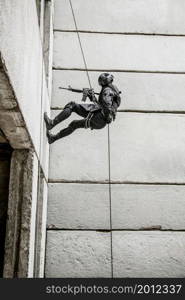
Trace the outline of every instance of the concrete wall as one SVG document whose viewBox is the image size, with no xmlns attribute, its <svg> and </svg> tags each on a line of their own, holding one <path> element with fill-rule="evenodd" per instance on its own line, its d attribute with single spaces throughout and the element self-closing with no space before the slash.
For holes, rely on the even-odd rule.
<svg viewBox="0 0 185 300">
<path fill-rule="evenodd" d="M 185 244 L 184 201 L 185 178 L 184 174 L 185 146 L 185 115 L 184 93 L 185 65 L 184 57 L 185 43 L 184 14 L 185 4 L 183 0 L 172 1 L 168 0 L 157 1 L 153 0 L 120 0 L 110 1 L 72 0 L 73 7 L 88 68 L 93 87 L 98 91 L 97 78 L 100 73 L 106 70 L 114 73 L 116 83 L 123 92 L 121 105 L 115 123 L 110 125 L 110 141 L 107 128 L 100 131 L 78 130 L 71 136 L 58 141 L 50 147 L 49 195 L 46 264 L 46 277 L 184 277 L 185 273 L 184 248 Z M 68 101 L 74 100 L 79 101 L 81 96 L 57 89 L 61 85 L 66 86 L 71 85 L 77 88 L 88 87 L 88 82 L 69 1 L 65 0 L 55 0 L 54 41 L 52 114 L 56 116 Z M 57 126 L 54 132 L 67 125 L 68 120 Z M 109 190 L 109 160 L 110 158 L 111 185 Z"/>
<path fill-rule="evenodd" d="M 49 101 L 46 89 L 44 85 L 44 80 L 43 76 L 44 70 L 41 39 L 38 23 L 38 19 L 35 0 L 28 0 L 24 1 L 20 0 L 13 1 L 7 0 L 5 1 L 0 1 L 0 41 L 1 39 L 0 49 L 3 60 L 12 86 L 21 111 L 34 146 L 36 152 L 39 158 L 42 145 L 41 133 L 42 129 L 41 124 L 42 114 L 44 109 L 49 109 Z"/>
<path fill-rule="evenodd" d="M 1 67 L 6 75 L 8 83 L 8 87 L 13 92 L 10 94 L 4 89 L 0 96 L 3 103 L 12 104 L 5 107 L 0 106 L 0 112 L 2 116 L 0 126 L 6 129 L 5 134 L 8 134 L 8 139 L 13 148 L 24 149 L 22 148 L 32 149 L 34 153 L 35 161 L 33 169 L 33 179 L 34 185 L 32 193 L 32 201 L 30 235 L 30 249 L 28 273 L 28 277 L 34 277 L 35 228 L 38 221 L 42 223 L 43 229 L 43 235 L 39 237 L 42 241 L 42 265 L 41 267 L 42 271 L 38 270 L 39 276 L 43 277 L 44 243 L 46 220 L 45 216 L 46 212 L 48 167 L 48 161 L 49 149 L 46 136 L 46 131 L 43 116 L 44 111 L 50 112 L 50 93 L 47 84 L 51 82 L 51 72 L 50 68 L 51 60 L 51 54 L 47 48 L 47 56 L 45 52 L 45 65 L 43 51 L 45 50 L 44 45 L 47 37 L 51 44 L 50 33 L 52 26 L 52 0 L 44 18 L 44 0 L 41 0 L 41 12 L 38 20 L 37 8 L 35 0 L 17 0 L 13 1 L 9 0 L 0 0 L 0 52 L 2 63 Z M 43 213 L 40 220 L 37 220 L 36 215 L 38 207 L 38 199 L 43 202 Z M 40 184 L 39 174 L 43 173 L 44 187 L 45 191 L 42 196 L 39 194 Z M 17 148 L 16 137 L 21 138 L 24 132 L 27 139 L 27 144 L 20 142 Z M 9 117 L 10 109 L 16 108 L 16 115 L 14 111 L 13 118 Z M 47 22 L 47 30 L 45 27 L 44 21 Z M 21 133 L 20 128 L 25 131 Z M 46 37 L 46 31 L 49 31 Z M 9 110 L 8 114 L 5 109 Z"/>
<path fill-rule="evenodd" d="M 72 2 L 79 30 L 103 32 L 143 33 L 170 34 L 184 34 L 184 27 L 185 23 L 184 16 L 184 12 L 185 4 L 183 0 L 131 0 L 116 0 L 116 2 L 110 0 L 106 0 L 106 2 L 97 0 L 80 0 Z M 54 25 L 56 30 L 75 30 L 75 27 L 70 7 L 68 0 L 55 0 L 56 5 L 55 16 L 55 23 Z"/>
</svg>

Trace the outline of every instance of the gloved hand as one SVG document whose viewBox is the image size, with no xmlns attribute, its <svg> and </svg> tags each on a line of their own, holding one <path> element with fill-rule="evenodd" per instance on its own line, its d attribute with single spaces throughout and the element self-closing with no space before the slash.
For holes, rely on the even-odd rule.
<svg viewBox="0 0 185 300">
<path fill-rule="evenodd" d="M 87 96 L 90 100 L 91 102 L 93 100 L 94 94 L 94 90 L 89 88 L 84 88 L 83 91 L 83 97 L 82 101 L 84 101 L 85 102 L 87 98 Z"/>
<path fill-rule="evenodd" d="M 87 95 L 91 102 L 92 101 L 93 101 L 94 96 L 95 98 L 94 89 L 88 89 L 88 91 Z"/>
</svg>

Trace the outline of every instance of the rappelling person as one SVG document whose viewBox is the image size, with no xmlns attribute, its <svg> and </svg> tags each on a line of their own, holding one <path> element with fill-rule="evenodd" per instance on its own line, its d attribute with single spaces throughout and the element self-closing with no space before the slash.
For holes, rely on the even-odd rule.
<svg viewBox="0 0 185 300">
<path fill-rule="evenodd" d="M 70 102 L 64 107 L 63 111 L 56 116 L 53 120 L 48 117 L 46 112 L 44 114 L 44 119 L 46 124 L 48 141 L 50 145 L 57 140 L 69 135 L 79 128 L 102 129 L 108 124 L 115 120 L 118 107 L 120 106 L 121 100 L 120 93 L 121 93 L 115 85 L 113 85 L 113 75 L 108 73 L 102 73 L 98 79 L 98 83 L 102 88 L 97 100 L 93 89 L 83 89 L 83 101 L 85 101 L 88 97 L 92 103 L 79 104 L 75 102 Z M 72 113 L 73 111 L 84 119 L 76 120 L 72 121 L 67 127 L 63 129 L 55 135 L 48 132 L 55 126 L 69 117 Z"/>
</svg>

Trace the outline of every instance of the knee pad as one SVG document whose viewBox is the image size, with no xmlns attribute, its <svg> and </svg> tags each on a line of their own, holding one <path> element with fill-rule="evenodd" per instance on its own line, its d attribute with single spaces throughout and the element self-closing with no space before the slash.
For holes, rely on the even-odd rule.
<svg viewBox="0 0 185 300">
<path fill-rule="evenodd" d="M 64 109 L 67 108 L 71 109 L 72 110 L 75 108 L 76 104 L 76 103 L 72 101 L 70 102 L 69 103 L 65 105 Z"/>
</svg>

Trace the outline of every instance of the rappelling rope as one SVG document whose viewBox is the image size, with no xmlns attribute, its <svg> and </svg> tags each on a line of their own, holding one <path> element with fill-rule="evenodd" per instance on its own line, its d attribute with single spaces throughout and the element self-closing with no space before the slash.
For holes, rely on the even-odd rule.
<svg viewBox="0 0 185 300">
<path fill-rule="evenodd" d="M 73 1 L 69 0 L 70 5 L 72 14 L 73 16 L 74 24 L 75 26 L 78 39 L 81 51 L 83 60 L 86 73 L 89 84 L 90 89 L 92 89 L 91 81 L 90 78 L 87 66 L 87 64 L 85 56 L 83 49 L 81 40 L 78 28 L 76 19 L 73 7 L 72 2 Z M 85 127 L 86 129 L 90 127 L 90 121 L 93 116 L 93 113 L 89 113 L 86 119 Z"/>
<path fill-rule="evenodd" d="M 83 49 L 81 40 L 77 25 L 77 24 L 74 11 L 73 6 L 71 0 L 69 0 L 70 5 L 72 13 L 75 26 L 78 38 L 81 51 L 82 55 L 85 68 L 85 69 L 87 76 L 90 88 L 92 88 L 91 82 L 87 66 L 87 61 L 86 63 L 85 55 Z"/>
<path fill-rule="evenodd" d="M 109 194 L 110 212 L 110 228 L 111 246 L 111 276 L 113 279 L 113 256 L 112 237 L 112 209 L 111 190 L 111 177 L 110 158 L 110 138 L 109 123 L 108 126 L 108 168 L 109 186 Z M 81 51 L 85 68 L 90 88 L 92 89 L 91 81 L 90 78 L 87 66 L 87 64 L 85 56 L 83 49 L 81 40 L 77 24 L 73 7 L 72 2 L 73 1 L 69 0 L 70 5 L 72 13 L 76 31 L 78 38 Z M 90 127 L 90 121 L 93 115 L 88 114 L 89 118 L 87 116 L 86 126 L 87 126 L 86 128 Z"/>
</svg>

